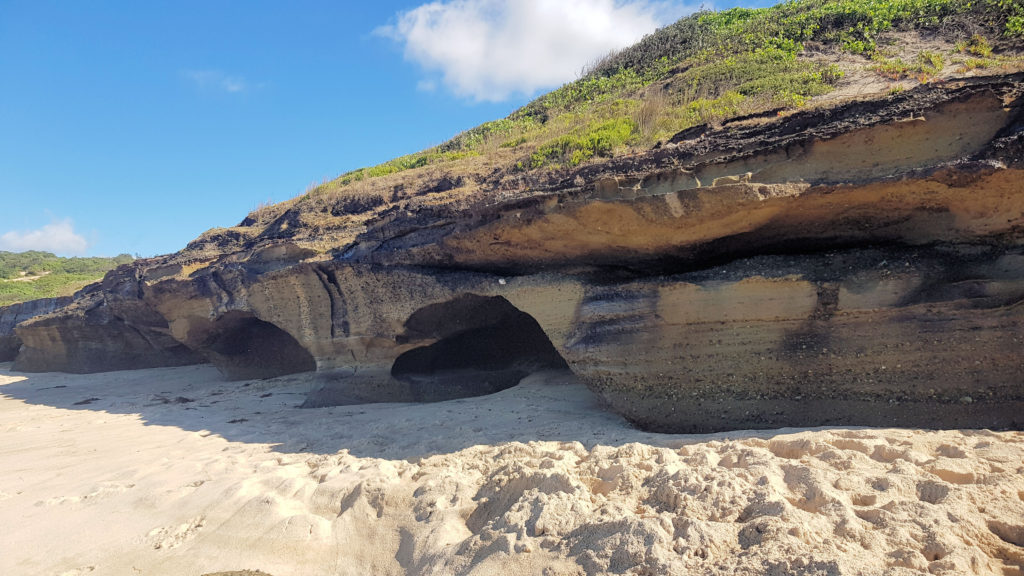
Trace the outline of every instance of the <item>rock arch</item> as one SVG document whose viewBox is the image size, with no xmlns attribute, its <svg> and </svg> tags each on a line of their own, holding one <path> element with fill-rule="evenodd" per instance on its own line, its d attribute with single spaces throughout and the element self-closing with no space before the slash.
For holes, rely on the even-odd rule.
<svg viewBox="0 0 1024 576">
<path fill-rule="evenodd" d="M 274 324 L 261 320 L 246 312 L 232 311 L 225 314 L 212 323 L 199 348 L 229 380 L 272 378 L 282 375 L 316 370 L 316 362 L 312 354 L 287 332 Z"/>
<path fill-rule="evenodd" d="M 405 332 L 396 338 L 400 344 L 419 342 L 423 344 L 400 355 L 390 368 L 392 377 L 409 385 L 413 398 L 418 401 L 435 401 L 493 393 L 513 386 L 530 373 L 537 370 L 556 369 L 569 370 L 568 366 L 536 320 L 501 296 L 489 297 L 466 293 L 444 302 L 426 306 L 413 313 L 405 323 Z"/>
</svg>

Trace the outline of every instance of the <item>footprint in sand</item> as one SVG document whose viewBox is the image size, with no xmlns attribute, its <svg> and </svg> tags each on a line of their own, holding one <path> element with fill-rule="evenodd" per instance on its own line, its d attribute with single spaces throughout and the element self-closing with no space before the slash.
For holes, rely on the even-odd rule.
<svg viewBox="0 0 1024 576">
<path fill-rule="evenodd" d="M 944 482 L 930 481 L 920 481 L 917 485 L 917 494 L 920 501 L 932 504 L 939 504 L 946 499 L 950 492 L 950 486 Z"/>
<path fill-rule="evenodd" d="M 207 480 L 202 479 L 199 479 L 180 485 L 176 488 L 168 489 L 166 493 L 169 497 L 180 498 L 185 497 L 193 493 L 207 482 Z"/>
<path fill-rule="evenodd" d="M 96 570 L 96 566 L 85 566 L 60 573 L 60 576 L 83 576 L 91 573 Z"/>
<path fill-rule="evenodd" d="M 961 459 L 940 458 L 924 468 L 944 481 L 953 484 L 972 484 L 977 483 L 981 480 L 970 461 L 965 461 Z"/>
<path fill-rule="evenodd" d="M 966 452 L 961 448 L 952 444 L 942 444 L 936 448 L 936 454 L 943 457 L 950 458 L 966 458 L 967 456 Z"/>
<path fill-rule="evenodd" d="M 53 497 L 36 505 L 44 504 L 47 506 L 53 506 L 85 502 L 96 501 L 128 490 L 134 488 L 135 484 L 129 483 L 107 482 L 99 485 L 88 493 L 80 496 L 65 496 Z"/>
<path fill-rule="evenodd" d="M 1012 524 L 999 521 L 993 520 L 988 522 L 988 526 L 989 530 L 1005 543 L 1010 544 L 1019 548 L 1024 548 L 1024 524 Z"/>
<path fill-rule="evenodd" d="M 175 548 L 195 537 L 199 530 L 203 528 L 205 524 L 205 516 L 198 516 L 186 522 L 176 526 L 157 528 L 152 530 L 148 533 L 146 538 L 156 550 L 167 550 Z"/>
</svg>

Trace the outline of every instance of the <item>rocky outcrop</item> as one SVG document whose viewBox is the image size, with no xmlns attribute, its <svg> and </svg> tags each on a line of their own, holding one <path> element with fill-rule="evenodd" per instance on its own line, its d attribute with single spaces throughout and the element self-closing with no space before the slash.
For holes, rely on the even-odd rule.
<svg viewBox="0 0 1024 576">
<path fill-rule="evenodd" d="M 14 304 L 0 308 L 0 362 L 12 361 L 18 355 L 22 342 L 14 332 L 14 327 L 20 323 L 37 316 L 51 313 L 56 310 L 71 303 L 72 297 L 52 298 L 40 299 Z"/>
<path fill-rule="evenodd" d="M 138 263 L 108 276 L 101 291 L 55 314 L 25 322 L 16 330 L 26 344 L 17 365 L 33 369 L 107 369 L 205 356 L 229 378 L 253 378 L 316 370 L 319 386 L 306 402 L 308 406 L 386 400 L 435 400 L 500 390 L 528 370 L 570 368 L 614 408 L 647 429 L 680 431 L 838 424 L 1012 427 L 1024 426 L 1024 354 L 1024 123 L 1021 75 L 932 84 L 900 94 L 775 117 L 751 117 L 686 132 L 647 154 L 536 176 L 497 172 L 475 182 L 471 193 L 451 186 L 397 194 L 391 202 L 344 203 L 353 213 L 313 228 L 298 203 L 261 229 L 257 223 L 205 236 L 177 255 Z M 147 342 L 142 348 L 124 347 L 128 338 Z"/>
<path fill-rule="evenodd" d="M 665 280 L 632 282 L 588 297 L 579 321 L 581 339 L 569 344 L 580 373 L 617 410 L 645 428 L 679 432 L 837 424 L 924 427 L 1021 427 L 1024 321 L 1024 253 L 962 246 L 935 248 L 878 248 L 831 251 L 819 254 L 757 257 Z"/>
<path fill-rule="evenodd" d="M 14 363 L 14 369 L 28 372 L 57 371 L 80 373 L 193 364 L 203 362 L 205 357 L 170 337 L 165 318 L 158 314 L 141 298 L 141 287 L 135 266 L 125 265 L 109 273 L 100 284 L 90 286 L 77 295 L 74 302 L 50 314 L 37 316 L 17 325 L 15 333 L 23 345 Z"/>
</svg>

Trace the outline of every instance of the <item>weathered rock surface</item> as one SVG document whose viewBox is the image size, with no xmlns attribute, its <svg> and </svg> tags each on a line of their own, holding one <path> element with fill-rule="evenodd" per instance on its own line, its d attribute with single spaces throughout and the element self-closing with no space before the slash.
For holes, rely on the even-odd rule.
<svg viewBox="0 0 1024 576">
<path fill-rule="evenodd" d="M 0 362 L 7 362 L 15 359 L 18 354 L 22 344 L 20 339 L 14 332 L 14 327 L 18 324 L 36 316 L 50 313 L 71 303 L 72 297 L 53 298 L 41 299 L 0 307 Z"/>
<path fill-rule="evenodd" d="M 14 369 L 28 372 L 55 371 L 86 373 L 116 370 L 194 364 L 204 361 L 204 357 L 169 336 L 166 320 L 150 308 L 139 296 L 140 285 L 133 267 L 123 266 L 107 274 L 101 284 L 88 287 L 70 304 L 50 314 L 38 316 L 16 326 L 15 333 L 24 343 L 14 363 Z"/>
<path fill-rule="evenodd" d="M 201 353 L 232 379 L 317 370 L 321 386 L 306 405 L 388 400 L 433 400 L 500 390 L 529 369 L 568 366 L 616 409 L 646 428 L 681 431 L 839 424 L 1020 428 L 1024 423 L 1024 125 L 1021 74 L 928 85 L 901 94 L 804 111 L 782 118 L 750 118 L 682 133 L 666 145 L 642 155 L 539 176 L 494 173 L 462 196 L 456 183 L 397 194 L 391 202 L 353 203 L 350 197 L 323 208 L 327 224 L 310 228 L 298 203 L 262 229 L 255 223 L 206 235 L 177 255 L 137 263 L 108 277 L 102 290 L 62 311 L 23 323 L 16 330 L 26 345 L 18 360 L 19 369 L 87 371 L 195 361 Z"/>
<path fill-rule="evenodd" d="M 756 257 L 711 270 L 658 281 L 641 280 L 589 296 L 578 323 L 583 338 L 569 345 L 585 379 L 618 410 L 642 426 L 659 430 L 689 431 L 841 424 L 926 427 L 1022 427 L 1024 318 L 1024 254 L 994 251 L 963 253 L 964 248 L 850 249 L 814 255 Z"/>
</svg>

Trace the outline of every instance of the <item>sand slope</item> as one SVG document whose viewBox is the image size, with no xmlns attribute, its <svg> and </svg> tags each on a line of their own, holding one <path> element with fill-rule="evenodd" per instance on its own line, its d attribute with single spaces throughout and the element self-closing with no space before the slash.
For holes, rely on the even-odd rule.
<svg viewBox="0 0 1024 576">
<path fill-rule="evenodd" d="M 639 432 L 600 407 L 586 389 L 562 373 L 536 374 L 514 388 L 492 396 L 425 405 L 370 405 L 309 410 L 296 409 L 311 384 L 305 376 L 226 384 L 207 366 L 76 376 L 57 374 L 19 375 L 0 364 L 0 575 L 195 575 L 252 568 L 276 576 L 334 574 L 988 574 L 1000 576 L 1024 574 L 1024 434 L 1016 432 L 847 429 L 671 436 Z"/>
</svg>

